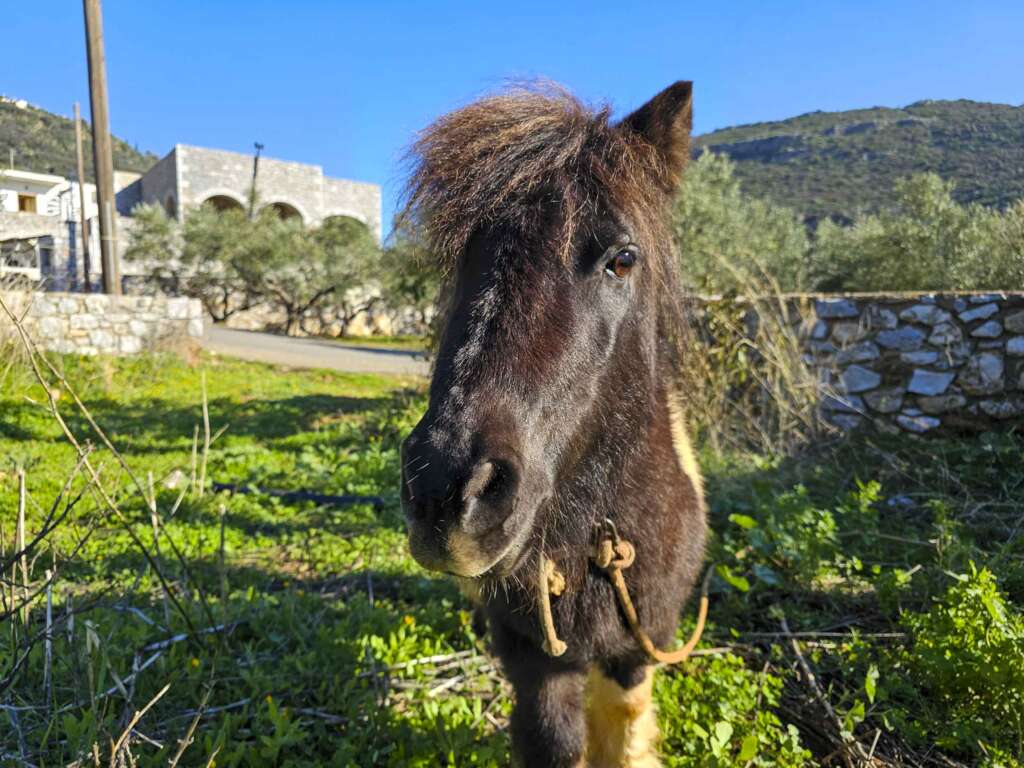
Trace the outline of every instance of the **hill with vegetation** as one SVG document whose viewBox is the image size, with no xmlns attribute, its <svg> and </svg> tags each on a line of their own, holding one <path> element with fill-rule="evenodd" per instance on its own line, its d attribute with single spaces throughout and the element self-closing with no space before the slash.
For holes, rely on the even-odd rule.
<svg viewBox="0 0 1024 768">
<path fill-rule="evenodd" d="M 0 166 L 9 167 L 10 153 L 14 150 L 14 165 L 17 169 L 75 177 L 76 164 L 74 120 L 32 106 L 20 107 L 14 103 L 0 101 Z M 114 169 L 141 172 L 149 169 L 158 159 L 156 155 L 141 151 L 115 136 L 113 142 Z M 87 178 L 93 178 L 91 131 L 86 123 L 83 137 Z"/>
<path fill-rule="evenodd" d="M 895 181 L 913 174 L 932 172 L 955 184 L 955 200 L 1002 208 L 1024 197 L 1024 107 L 962 100 L 952 101 L 920 101 L 901 109 L 875 108 L 835 112 L 815 112 L 776 122 L 758 123 L 723 129 L 700 136 L 695 142 L 697 154 L 707 149 L 728 156 L 735 162 L 735 173 L 746 193 L 792 208 L 813 221 L 825 217 L 848 222 L 858 213 L 892 209 L 896 203 Z"/>
</svg>

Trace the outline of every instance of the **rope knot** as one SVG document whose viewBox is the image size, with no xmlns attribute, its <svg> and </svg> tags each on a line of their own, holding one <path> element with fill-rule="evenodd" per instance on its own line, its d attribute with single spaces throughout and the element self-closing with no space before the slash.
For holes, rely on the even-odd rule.
<svg viewBox="0 0 1024 768">
<path fill-rule="evenodd" d="M 593 562 L 601 569 L 606 571 L 627 569 L 634 563 L 636 556 L 635 549 L 631 543 L 625 540 L 614 542 L 609 538 L 604 538 L 598 542 L 595 553 L 592 557 Z"/>
</svg>

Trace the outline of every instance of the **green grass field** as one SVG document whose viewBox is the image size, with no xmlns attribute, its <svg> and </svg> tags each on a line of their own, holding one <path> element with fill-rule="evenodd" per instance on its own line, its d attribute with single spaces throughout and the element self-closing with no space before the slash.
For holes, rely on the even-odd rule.
<svg viewBox="0 0 1024 768">
<path fill-rule="evenodd" d="M 0 592 L 0 764 L 65 765 L 368 766 L 507 765 L 510 691 L 472 630 L 468 607 L 450 583 L 420 570 L 406 554 L 397 494 L 398 442 L 424 406 L 422 382 L 314 371 L 298 372 L 205 357 L 194 367 L 168 357 L 127 361 L 63 359 L 58 364 L 143 488 L 139 490 L 62 388 L 56 388 L 60 410 L 79 439 L 97 445 L 90 458 L 120 517 L 76 468 L 76 454 L 45 407 L 45 393 L 19 366 L 0 379 Z M 708 558 L 716 563 L 710 622 L 698 656 L 683 668 L 661 671 L 656 690 L 668 766 L 781 766 L 843 764 L 843 744 L 854 762 L 869 757 L 880 765 L 1021 765 L 1024 735 L 1024 441 L 1012 435 L 990 435 L 969 441 L 927 441 L 874 437 L 823 445 L 794 458 L 704 452 L 714 532 Z M 253 495 L 199 492 L 202 449 L 193 469 L 194 435 L 203 441 L 202 379 L 205 374 L 212 442 L 205 479 L 267 488 L 382 496 L 385 505 L 335 509 Z M 27 477 L 28 617 L 20 607 L 23 575 L 15 552 L 18 467 Z M 151 703 L 127 738 L 118 744 L 134 713 Z M 693 625 L 690 610 L 680 624 L 680 637 Z M 151 474 L 157 513 L 147 504 Z M 31 543 L 53 514 L 56 524 Z"/>
</svg>

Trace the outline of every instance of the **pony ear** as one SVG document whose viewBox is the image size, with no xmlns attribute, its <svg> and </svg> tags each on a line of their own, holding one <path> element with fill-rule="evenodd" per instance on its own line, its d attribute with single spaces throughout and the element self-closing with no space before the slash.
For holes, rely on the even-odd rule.
<svg viewBox="0 0 1024 768">
<path fill-rule="evenodd" d="M 689 157 L 690 136 L 692 128 L 692 81 L 677 81 L 621 121 L 620 128 L 639 135 L 657 150 L 665 165 L 669 184 L 674 188 L 678 183 Z"/>
</svg>

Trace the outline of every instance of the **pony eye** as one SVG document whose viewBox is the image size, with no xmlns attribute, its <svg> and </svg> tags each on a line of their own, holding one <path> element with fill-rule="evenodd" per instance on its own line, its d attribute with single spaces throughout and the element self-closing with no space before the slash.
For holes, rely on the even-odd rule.
<svg viewBox="0 0 1024 768">
<path fill-rule="evenodd" d="M 636 262 L 636 255 L 632 250 L 624 249 L 617 252 L 614 257 L 608 261 L 605 267 L 605 271 L 609 274 L 619 279 L 625 279 L 629 274 Z"/>
</svg>

